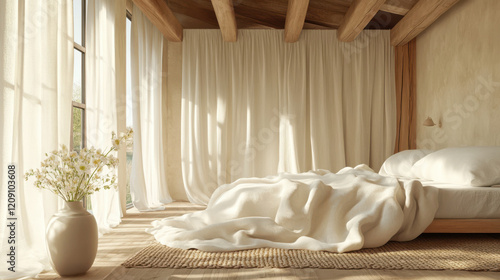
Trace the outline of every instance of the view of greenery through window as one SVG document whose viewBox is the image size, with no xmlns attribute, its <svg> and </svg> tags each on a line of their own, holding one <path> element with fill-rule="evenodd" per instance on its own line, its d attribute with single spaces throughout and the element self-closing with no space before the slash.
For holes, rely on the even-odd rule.
<svg viewBox="0 0 500 280">
<path fill-rule="evenodd" d="M 72 110 L 73 110 L 72 120 L 73 122 L 72 134 L 73 148 L 74 150 L 78 151 L 82 148 L 83 144 L 83 121 L 82 117 L 83 113 L 83 109 L 73 106 Z M 82 96 L 82 88 L 80 83 L 74 80 L 73 87 L 73 101 L 81 102 Z M 81 65 L 77 67 L 81 70 Z M 78 52 L 76 49 L 74 53 Z M 77 74 L 76 70 L 74 75 Z"/>
<path fill-rule="evenodd" d="M 79 151 L 82 147 L 82 121 L 83 109 L 73 107 L 73 149 L 77 151 Z"/>
</svg>

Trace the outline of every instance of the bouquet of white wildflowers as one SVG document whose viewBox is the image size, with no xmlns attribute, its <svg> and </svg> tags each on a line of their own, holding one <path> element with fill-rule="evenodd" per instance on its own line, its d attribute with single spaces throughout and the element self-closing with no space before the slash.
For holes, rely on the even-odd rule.
<svg viewBox="0 0 500 280">
<path fill-rule="evenodd" d="M 65 145 L 62 145 L 60 150 L 46 154 L 47 158 L 41 163 L 41 168 L 33 170 L 29 170 L 25 175 L 27 181 L 31 176 L 35 177 L 35 186 L 40 189 L 46 189 L 61 197 L 66 201 L 79 201 L 89 195 L 102 189 L 117 188 L 117 179 L 115 174 L 110 175 L 110 170 L 117 167 L 118 163 L 118 159 L 110 153 L 118 150 L 122 144 L 131 145 L 133 134 L 132 128 L 127 128 L 127 133 L 121 133 L 119 137 L 112 131 L 112 145 L 109 150 L 104 152 L 99 149 L 92 148 L 88 149 L 84 148 L 79 152 L 73 151 L 69 151 Z"/>
</svg>

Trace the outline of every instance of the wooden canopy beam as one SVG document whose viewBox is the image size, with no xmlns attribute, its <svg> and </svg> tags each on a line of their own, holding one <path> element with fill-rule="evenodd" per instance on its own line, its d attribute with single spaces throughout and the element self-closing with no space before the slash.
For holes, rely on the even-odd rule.
<svg viewBox="0 0 500 280">
<path fill-rule="evenodd" d="M 237 27 L 235 15 L 232 0 L 211 0 L 212 4 L 221 30 L 224 41 L 231 42 L 236 42 L 237 38 Z"/>
<path fill-rule="evenodd" d="M 429 26 L 438 18 L 460 0 L 421 0 L 415 4 L 415 5 L 399 23 L 391 29 L 391 44 L 394 46 L 404 45 L 417 36 Z"/>
<path fill-rule="evenodd" d="M 340 26 L 337 33 L 337 36 L 340 41 L 349 42 L 354 40 L 361 32 L 372 19 L 379 10 L 382 5 L 384 4 L 385 0 L 355 0 L 351 5 L 348 10 L 341 25 Z"/>
<path fill-rule="evenodd" d="M 289 0 L 288 5 L 285 23 L 285 30 L 284 32 L 285 42 L 292 43 L 298 40 L 303 27 L 309 4 L 309 0 Z"/>
<path fill-rule="evenodd" d="M 169 41 L 179 42 L 182 41 L 183 35 L 183 28 L 179 22 L 165 2 L 164 0 L 133 0 L 134 4 L 138 6 L 138 7 L 142 12 L 159 30 Z"/>
</svg>

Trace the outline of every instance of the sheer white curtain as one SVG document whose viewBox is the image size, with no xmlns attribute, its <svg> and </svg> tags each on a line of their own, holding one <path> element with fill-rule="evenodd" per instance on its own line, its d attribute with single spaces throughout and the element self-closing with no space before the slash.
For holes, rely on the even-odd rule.
<svg viewBox="0 0 500 280">
<path fill-rule="evenodd" d="M 86 101 L 87 135 L 87 146 L 99 148 L 104 151 L 111 146 L 111 132 L 124 132 L 126 99 L 125 61 L 126 47 L 125 43 L 126 29 L 126 0 L 88 0 L 86 35 Z M 121 222 L 119 190 L 110 189 L 100 191 L 91 196 L 92 210 L 97 222 L 100 233 L 105 233 Z M 119 176 L 119 189 L 125 192 L 126 177 Z M 118 173 L 125 173 L 124 164 L 119 164 Z M 118 159 L 122 162 L 127 161 L 122 152 Z"/>
<path fill-rule="evenodd" d="M 162 83 L 162 70 L 163 36 L 143 14 L 138 8 L 134 6 L 131 33 L 131 57 L 134 141 L 131 177 L 130 181 L 132 198 L 134 205 L 139 211 L 148 211 L 165 209 L 160 205 L 172 201 L 167 189 L 165 154 L 163 150 L 163 140 L 162 97 L 161 93 Z"/>
<path fill-rule="evenodd" d="M 239 30 L 237 43 L 223 43 L 219 30 L 185 30 L 183 41 L 181 147 L 183 180 L 190 202 L 206 204 L 215 187 L 242 177 L 263 176 L 284 172 L 302 172 L 314 169 L 325 169 L 336 171 L 343 167 L 366 163 L 375 169 L 379 168 L 385 158 L 391 154 L 394 146 L 395 129 L 394 57 L 389 31 L 363 31 L 362 35 L 352 43 L 338 42 L 335 31 L 304 30 L 298 43 L 284 43 L 282 30 Z"/>
<path fill-rule="evenodd" d="M 16 244 L 17 256 L 16 273 L 7 270 L 7 248 L 13 245 L 7 243 L 7 237 L 11 233 L 4 223 L 0 228 L 1 251 L 0 256 L 0 278 L 4 279 L 34 276 L 44 268 L 50 268 L 45 248 L 45 228 L 48 221 L 57 208 L 57 197 L 51 193 L 38 190 L 32 185 L 32 181 L 26 182 L 23 175 L 28 169 L 40 167 L 40 163 L 45 157 L 45 153 L 58 149 L 62 143 L 69 146 L 71 123 L 73 64 L 73 40 L 72 1 L 0 1 L 0 183 L 0 220 L 6 222 L 7 217 L 7 166 L 13 163 L 17 164 L 16 225 Z"/>
</svg>

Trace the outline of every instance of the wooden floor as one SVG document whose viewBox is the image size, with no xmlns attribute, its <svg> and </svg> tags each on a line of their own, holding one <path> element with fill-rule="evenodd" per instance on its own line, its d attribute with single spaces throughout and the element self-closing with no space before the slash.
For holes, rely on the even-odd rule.
<svg viewBox="0 0 500 280">
<path fill-rule="evenodd" d="M 51 271 L 40 274 L 38 279 L 111 279 L 116 280 L 143 279 L 264 279 L 367 279 L 480 279 L 500 279 L 500 272 L 437 271 L 362 270 L 309 269 L 157 269 L 122 268 L 120 264 L 141 249 L 154 240 L 152 236 L 144 231 L 145 228 L 150 227 L 150 223 L 154 220 L 169 216 L 175 216 L 202 209 L 204 208 L 187 203 L 177 202 L 168 205 L 165 211 L 139 213 L 136 209 L 130 209 L 120 225 L 111 232 L 100 238 L 98 253 L 94 265 L 85 275 L 74 277 L 62 278 Z"/>
</svg>

